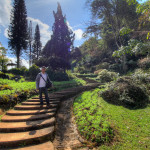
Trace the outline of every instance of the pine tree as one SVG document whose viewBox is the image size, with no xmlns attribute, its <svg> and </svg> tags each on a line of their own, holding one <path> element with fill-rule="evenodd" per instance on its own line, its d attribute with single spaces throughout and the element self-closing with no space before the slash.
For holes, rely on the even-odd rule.
<svg viewBox="0 0 150 150">
<path fill-rule="evenodd" d="M 26 50 L 28 45 L 28 34 L 27 29 L 28 31 L 27 18 L 27 13 L 26 9 L 25 2 L 24 0 L 14 0 L 13 8 L 11 14 L 11 18 L 10 23 L 11 21 L 8 32 L 9 39 L 8 44 L 14 54 L 16 55 L 17 59 L 17 68 L 19 68 L 20 62 L 20 57 L 22 54 L 24 49 L 25 50 Z"/>
<path fill-rule="evenodd" d="M 36 61 L 39 60 L 41 53 L 42 44 L 40 40 L 40 33 L 39 26 L 37 23 L 35 30 L 35 32 L 33 44 L 33 48 L 32 59 L 34 63 Z"/>
<path fill-rule="evenodd" d="M 33 40 L 32 29 L 32 21 L 30 21 L 28 30 L 29 34 L 28 32 L 29 38 L 29 67 L 31 67 L 32 63 L 32 44 Z"/>
<path fill-rule="evenodd" d="M 61 7 L 59 3 L 58 4 L 57 12 L 53 12 L 55 20 L 53 27 L 53 35 L 51 36 L 51 40 L 47 43 L 43 50 L 43 52 L 45 55 L 46 56 L 52 57 L 59 58 L 66 61 L 66 64 L 69 64 L 70 62 L 70 54 L 71 50 L 70 50 L 73 46 L 74 39 L 75 35 L 71 29 L 69 27 L 66 18 L 66 16 L 63 16 Z M 65 70 L 65 65 L 64 68 Z"/>
</svg>

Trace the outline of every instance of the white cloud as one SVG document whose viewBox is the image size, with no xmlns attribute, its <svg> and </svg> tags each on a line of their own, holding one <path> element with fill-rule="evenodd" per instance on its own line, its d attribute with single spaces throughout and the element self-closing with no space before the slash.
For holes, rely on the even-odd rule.
<svg viewBox="0 0 150 150">
<path fill-rule="evenodd" d="M 75 34 L 75 40 L 80 40 L 84 37 L 82 36 L 84 32 L 82 31 L 84 30 L 80 29 L 75 30 L 73 29 L 74 27 L 73 28 L 67 20 L 67 24 L 70 30 L 71 29 Z M 76 26 L 75 25 L 75 27 L 76 27 Z"/>
<path fill-rule="evenodd" d="M 83 33 L 84 33 L 82 29 L 78 29 L 74 31 L 76 40 L 81 40 L 83 37 Z"/>
<path fill-rule="evenodd" d="M 40 29 L 41 39 L 42 45 L 45 46 L 45 45 L 50 38 L 52 33 L 50 30 L 50 26 L 44 23 L 38 19 L 33 19 L 35 18 L 28 17 L 28 20 L 31 21 L 32 21 L 33 31 L 33 33 L 37 24 L 38 24 Z"/>
<path fill-rule="evenodd" d="M 10 21 L 10 15 L 12 7 L 11 4 L 11 0 L 0 0 L 0 25 L 4 27 L 8 26 L 8 25 Z"/>
</svg>

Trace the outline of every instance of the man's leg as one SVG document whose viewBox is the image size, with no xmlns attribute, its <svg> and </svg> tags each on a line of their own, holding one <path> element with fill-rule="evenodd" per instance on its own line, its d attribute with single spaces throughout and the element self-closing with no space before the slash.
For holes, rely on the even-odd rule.
<svg viewBox="0 0 150 150">
<path fill-rule="evenodd" d="M 47 88 L 45 88 L 44 91 L 45 97 L 47 104 L 48 107 L 49 105 L 49 100 Z"/>
<path fill-rule="evenodd" d="M 43 100 L 42 95 L 43 89 L 41 88 L 39 88 L 40 100 L 40 105 L 43 105 Z"/>
</svg>

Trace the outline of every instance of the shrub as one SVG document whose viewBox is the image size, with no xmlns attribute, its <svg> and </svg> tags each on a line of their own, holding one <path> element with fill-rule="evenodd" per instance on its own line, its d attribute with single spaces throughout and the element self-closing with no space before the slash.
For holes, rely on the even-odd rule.
<svg viewBox="0 0 150 150">
<path fill-rule="evenodd" d="M 93 73 L 97 75 L 102 71 L 103 71 L 103 69 L 99 69 L 101 70 L 97 70 Z"/>
<path fill-rule="evenodd" d="M 13 107 L 18 103 L 19 103 L 28 98 L 32 96 L 37 94 L 37 91 L 35 90 L 23 90 L 18 92 L 14 94 L 9 95 L 11 94 L 9 94 L 1 95 L 0 98 L 0 108 L 5 109 L 3 110 L 8 110 L 8 109 Z"/>
<path fill-rule="evenodd" d="M 107 82 L 113 81 L 114 79 L 118 77 L 119 74 L 115 73 L 117 72 L 111 72 L 105 69 L 101 71 L 98 76 L 97 79 L 101 81 L 100 82 L 104 83 Z"/>
<path fill-rule="evenodd" d="M 0 78 L 5 79 L 9 79 L 9 75 L 5 74 L 7 73 L 0 72 Z"/>
<path fill-rule="evenodd" d="M 74 72 L 77 73 L 84 74 L 90 72 L 88 70 L 83 67 L 76 67 L 75 69 L 74 67 Z"/>
<path fill-rule="evenodd" d="M 148 96 L 144 87 L 142 89 L 142 86 L 137 84 L 136 84 L 135 80 L 134 80 L 130 77 L 123 77 L 118 79 L 114 82 L 110 84 L 110 85 L 106 91 L 102 92 L 102 96 L 104 99 L 105 100 L 113 104 L 120 105 L 122 105 L 126 107 L 135 107 L 139 108 L 147 105 L 148 103 Z"/>
<path fill-rule="evenodd" d="M 138 61 L 129 60 L 131 61 L 127 61 L 127 65 L 130 70 L 133 70 L 137 68 L 138 67 L 137 62 Z"/>
<path fill-rule="evenodd" d="M 120 64 L 113 64 L 109 66 L 109 70 L 111 71 L 118 72 L 123 72 L 121 71 L 122 65 Z"/>
<path fill-rule="evenodd" d="M 4 85 L 0 85 L 0 91 L 3 90 L 12 90 L 12 86 L 11 88 L 10 86 L 6 84 Z"/>
<path fill-rule="evenodd" d="M 7 71 L 10 73 L 15 74 L 13 75 L 18 75 L 25 76 L 28 71 L 29 70 L 25 67 L 20 67 L 22 68 L 13 68 Z"/>
<path fill-rule="evenodd" d="M 137 71 L 136 69 L 133 75 L 132 73 L 132 77 L 134 81 L 135 79 L 137 83 L 138 82 L 140 84 L 145 83 L 143 84 L 148 84 L 150 81 L 150 74 L 148 73 L 144 73 L 141 69 L 137 69 Z"/>
<path fill-rule="evenodd" d="M 52 81 L 69 81 L 69 77 L 68 74 L 60 71 L 52 71 L 49 67 L 49 69 L 47 69 L 46 73 L 47 72 L 49 76 Z"/>
<path fill-rule="evenodd" d="M 29 69 L 29 76 L 30 80 L 35 80 L 37 75 L 40 71 L 40 68 L 38 66 L 34 65 L 32 65 Z"/>
<path fill-rule="evenodd" d="M 110 64 L 111 63 L 105 62 L 102 63 L 96 66 L 96 70 L 103 69 L 108 69 Z"/>
<path fill-rule="evenodd" d="M 147 69 L 150 68 L 150 58 L 148 57 L 149 58 L 145 57 L 147 58 L 141 59 L 138 61 L 138 66 L 143 69 Z"/>
</svg>

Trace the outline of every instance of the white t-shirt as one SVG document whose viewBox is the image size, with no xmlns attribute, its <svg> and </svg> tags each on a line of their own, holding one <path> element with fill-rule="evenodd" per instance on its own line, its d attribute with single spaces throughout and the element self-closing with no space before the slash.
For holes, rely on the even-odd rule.
<svg viewBox="0 0 150 150">
<path fill-rule="evenodd" d="M 48 80 L 47 79 L 47 76 L 45 72 L 44 74 L 42 73 L 40 74 L 44 77 L 43 78 L 42 77 L 40 77 L 39 87 L 41 88 L 42 87 L 46 87 L 46 82 L 44 82 Z M 44 78 L 45 80 L 45 81 L 42 79 Z"/>
</svg>

